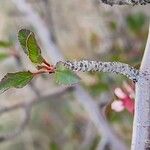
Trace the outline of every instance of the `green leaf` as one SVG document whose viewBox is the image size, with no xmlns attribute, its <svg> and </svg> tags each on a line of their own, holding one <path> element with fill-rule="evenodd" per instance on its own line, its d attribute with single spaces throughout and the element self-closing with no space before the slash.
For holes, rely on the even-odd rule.
<svg viewBox="0 0 150 150">
<path fill-rule="evenodd" d="M 10 56 L 9 54 L 5 53 L 0 53 L 0 61 L 2 61 Z"/>
<path fill-rule="evenodd" d="M 2 93 L 11 88 L 21 88 L 28 84 L 32 79 L 34 75 L 34 74 L 28 71 L 24 71 L 22 72 L 10 73 L 6 74 L 2 80 L 0 82 L 0 93 Z"/>
<path fill-rule="evenodd" d="M 35 38 L 34 33 L 30 33 L 30 34 L 27 39 L 27 48 L 29 53 L 29 57 L 32 62 L 36 64 L 41 64 L 44 60 L 42 56 L 41 55 L 41 50 L 37 43 Z"/>
<path fill-rule="evenodd" d="M 57 83 L 62 84 L 70 84 L 68 85 L 74 84 L 79 82 L 80 78 L 75 74 L 71 71 L 65 68 L 62 64 L 58 63 L 56 66 L 57 70 L 56 68 L 55 77 L 55 79 Z"/>
<path fill-rule="evenodd" d="M 18 33 L 18 39 L 19 41 L 21 46 L 26 54 L 28 54 L 28 52 L 26 46 L 26 42 L 28 37 L 31 32 L 30 30 L 25 29 L 21 29 Z"/>
<path fill-rule="evenodd" d="M 21 29 L 18 34 L 18 39 L 24 51 L 29 57 L 31 61 L 32 62 L 36 64 L 40 64 L 43 63 L 44 60 L 42 56 L 41 55 L 41 50 L 38 44 L 37 43 L 34 33 L 29 30 L 25 29 Z"/>
<path fill-rule="evenodd" d="M 5 48 L 9 48 L 11 45 L 12 47 L 12 43 L 8 41 L 0 41 L 0 47 Z"/>
</svg>

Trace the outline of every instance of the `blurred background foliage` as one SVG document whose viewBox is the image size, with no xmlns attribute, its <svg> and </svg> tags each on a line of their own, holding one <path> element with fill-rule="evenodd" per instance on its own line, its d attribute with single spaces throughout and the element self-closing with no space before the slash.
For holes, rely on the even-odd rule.
<svg viewBox="0 0 150 150">
<path fill-rule="evenodd" d="M 99 4 L 98 0 L 62 0 L 28 0 L 28 1 L 43 20 L 49 29 L 52 36 L 52 40 L 62 52 L 66 59 L 73 60 L 87 59 L 90 60 L 115 61 L 120 61 L 135 66 L 139 66 L 145 46 L 148 31 L 149 11 L 149 6 L 139 6 L 133 7 L 129 6 L 121 7 L 111 7 L 103 4 Z M 99 142 L 101 138 L 98 134 L 94 125 L 93 125 L 84 109 L 78 104 L 74 97 L 73 92 L 70 92 L 61 97 L 57 97 L 48 101 L 35 106 L 32 112 L 32 118 L 29 124 L 23 133 L 14 139 L 0 144 L 0 150 L 96 150 Z M 17 37 L 17 33 L 20 28 L 29 28 L 34 31 L 34 29 L 26 20 L 24 16 L 15 6 L 10 0 L 0 0 L 0 68 L 1 70 L 0 75 L 1 79 L 7 72 L 14 72 L 22 68 L 34 70 L 34 68 L 24 54 L 18 44 Z M 119 112 L 117 112 L 111 109 L 111 105 L 112 101 L 117 99 L 114 93 L 114 89 L 117 87 L 122 87 L 124 80 L 134 87 L 134 85 L 127 78 L 117 75 L 101 73 L 79 73 L 79 75 L 82 79 L 81 83 L 99 105 L 103 102 L 108 102 L 107 106 L 104 112 L 109 122 L 113 127 L 118 135 L 130 146 L 132 128 L 133 114 L 132 114 L 126 110 Z M 18 90 L 12 89 L 1 95 L 0 96 L 0 106 L 14 104 L 14 103 L 31 99 L 35 96 L 35 94 L 28 85 L 27 87 Z M 17 127 L 21 118 L 21 109 L 1 116 L 0 123 L 0 133 L 4 133 L 12 130 Z M 44 92 L 48 90 L 53 89 L 58 86 L 54 82 L 53 78 L 46 75 L 33 80 L 33 83 L 39 92 Z M 46 55 L 43 48 L 42 53 Z"/>
</svg>

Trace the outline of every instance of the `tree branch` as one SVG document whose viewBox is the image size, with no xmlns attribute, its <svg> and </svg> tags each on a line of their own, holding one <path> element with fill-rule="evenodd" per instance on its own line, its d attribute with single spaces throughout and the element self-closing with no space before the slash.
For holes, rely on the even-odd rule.
<svg viewBox="0 0 150 150">
<path fill-rule="evenodd" d="M 148 75 L 149 75 L 146 70 L 144 71 L 140 71 L 132 67 L 127 64 L 118 62 L 109 62 L 95 61 L 81 60 L 83 61 L 78 61 L 70 62 L 72 61 L 61 62 L 64 66 L 73 71 L 84 71 L 82 72 L 89 71 L 94 71 L 107 72 L 119 74 L 127 76 L 127 77 L 135 82 L 137 82 L 140 78 L 147 81 L 148 80 Z"/>
<path fill-rule="evenodd" d="M 149 150 L 150 148 L 150 82 L 145 82 L 147 81 L 140 80 L 136 85 L 136 90 L 135 107 L 135 111 L 133 127 L 132 144 L 131 149 L 134 150 L 138 150 L 136 149 L 143 150 Z M 149 26 L 149 30 L 147 42 L 143 58 L 140 70 L 143 71 L 150 71 L 150 28 Z M 150 81 L 150 78 L 149 79 Z"/>
</svg>

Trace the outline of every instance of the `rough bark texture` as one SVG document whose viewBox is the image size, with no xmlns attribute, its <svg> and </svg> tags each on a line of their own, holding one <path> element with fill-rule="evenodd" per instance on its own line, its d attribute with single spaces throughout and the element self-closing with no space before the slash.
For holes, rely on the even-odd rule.
<svg viewBox="0 0 150 150">
<path fill-rule="evenodd" d="M 133 127 L 133 131 L 132 144 L 131 149 L 134 150 L 149 150 L 150 148 L 150 86 L 149 81 L 146 81 L 141 79 L 136 85 L 136 94 L 135 107 L 135 111 Z M 149 34 L 145 51 L 140 70 L 143 71 L 149 71 L 150 69 L 150 60 L 149 62 L 150 54 L 150 31 Z"/>
</svg>

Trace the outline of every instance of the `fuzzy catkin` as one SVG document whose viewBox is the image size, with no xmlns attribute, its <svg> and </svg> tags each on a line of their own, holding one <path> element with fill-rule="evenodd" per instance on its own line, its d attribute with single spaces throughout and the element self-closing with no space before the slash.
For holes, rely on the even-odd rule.
<svg viewBox="0 0 150 150">
<path fill-rule="evenodd" d="M 144 72 L 141 72 L 133 67 L 132 67 L 127 64 L 122 63 L 118 62 L 110 62 L 94 61 L 83 60 L 81 61 L 72 61 L 74 62 L 69 61 L 63 62 L 63 65 L 67 68 L 73 71 L 78 71 L 76 72 L 81 71 L 83 72 L 88 71 L 92 71 L 109 72 L 119 74 L 121 74 L 127 76 L 127 77 L 135 82 L 137 82 L 139 78 L 143 78 L 143 77 L 147 80 L 145 77 L 148 75 Z"/>
<path fill-rule="evenodd" d="M 150 3 L 150 0 L 124 0 L 126 1 L 118 0 L 100 0 L 104 3 L 112 6 L 116 4 L 119 5 L 128 5 L 132 4 L 133 6 L 136 5 L 140 4 L 141 5 L 145 5 Z"/>
</svg>

